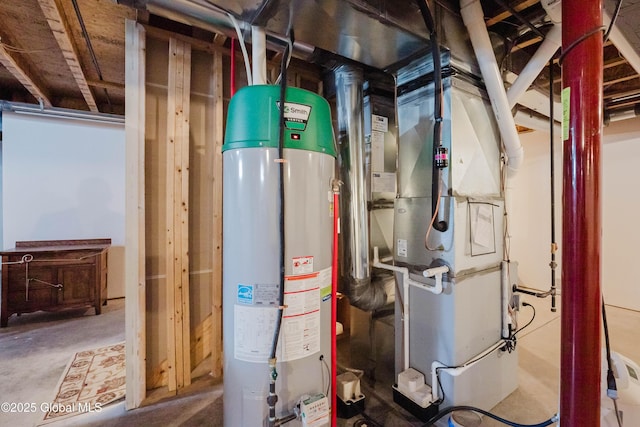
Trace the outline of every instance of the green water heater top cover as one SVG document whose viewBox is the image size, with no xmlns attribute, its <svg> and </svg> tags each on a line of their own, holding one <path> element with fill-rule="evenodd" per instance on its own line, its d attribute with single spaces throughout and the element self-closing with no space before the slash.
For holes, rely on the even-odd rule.
<svg viewBox="0 0 640 427">
<path fill-rule="evenodd" d="M 241 88 L 231 100 L 228 111 L 226 131 L 223 151 L 241 148 L 278 147 L 279 138 L 280 98 L 280 87 L 276 85 L 255 85 Z M 302 89 L 290 87 L 286 89 L 284 147 L 325 153 L 335 157 L 336 151 L 329 105 L 325 99 L 315 93 Z"/>
</svg>

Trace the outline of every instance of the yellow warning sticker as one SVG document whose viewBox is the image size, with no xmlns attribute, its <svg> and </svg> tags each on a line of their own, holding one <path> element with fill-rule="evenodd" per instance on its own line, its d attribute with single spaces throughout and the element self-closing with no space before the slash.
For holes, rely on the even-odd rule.
<svg viewBox="0 0 640 427">
<path fill-rule="evenodd" d="M 567 87 L 562 90 L 562 96 L 561 94 L 563 111 L 562 126 L 563 141 L 569 140 L 569 130 L 570 108 L 570 87 Z"/>
</svg>

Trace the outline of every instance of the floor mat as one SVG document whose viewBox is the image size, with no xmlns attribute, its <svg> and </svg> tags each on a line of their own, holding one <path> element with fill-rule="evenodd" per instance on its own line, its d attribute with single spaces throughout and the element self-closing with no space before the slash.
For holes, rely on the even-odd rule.
<svg viewBox="0 0 640 427">
<path fill-rule="evenodd" d="M 106 405 L 121 399 L 125 396 L 125 344 L 124 342 L 103 347 L 79 352 L 74 355 L 65 370 L 59 382 L 55 392 L 55 397 L 46 409 L 47 411 L 39 425 L 45 424 L 80 414 L 92 412 L 99 412 Z"/>
</svg>

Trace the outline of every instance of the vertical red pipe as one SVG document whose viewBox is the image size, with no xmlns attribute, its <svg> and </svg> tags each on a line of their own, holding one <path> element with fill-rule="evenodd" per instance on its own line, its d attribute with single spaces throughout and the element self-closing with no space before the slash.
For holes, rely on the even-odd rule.
<svg viewBox="0 0 640 427">
<path fill-rule="evenodd" d="M 339 193 L 334 190 L 333 199 L 333 232 L 332 277 L 332 302 L 331 323 L 332 336 L 331 349 L 331 413 L 332 419 L 331 426 L 337 426 L 337 395 L 336 391 L 337 359 L 336 331 L 337 315 L 337 297 L 338 275 L 338 244 L 339 222 Z"/>
<path fill-rule="evenodd" d="M 236 91 L 235 67 L 235 39 L 231 38 L 230 57 L 230 91 L 231 97 L 233 97 Z"/>
<path fill-rule="evenodd" d="M 563 105 L 568 134 L 563 132 L 563 148 L 564 152 L 562 277 L 560 423 L 564 427 L 600 426 L 601 342 L 600 338 L 601 298 L 601 162 L 601 151 L 603 63 L 603 33 L 597 29 L 602 26 L 602 0 L 562 0 L 562 32 L 564 60 L 562 65 Z"/>
</svg>

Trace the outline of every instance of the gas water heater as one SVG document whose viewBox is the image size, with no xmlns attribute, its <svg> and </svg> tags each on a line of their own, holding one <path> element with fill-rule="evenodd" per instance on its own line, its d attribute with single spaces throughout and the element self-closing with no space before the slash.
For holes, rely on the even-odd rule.
<svg viewBox="0 0 640 427">
<path fill-rule="evenodd" d="M 325 397 L 330 384 L 332 253 L 333 231 L 333 183 L 336 152 L 329 105 L 325 99 L 311 92 L 295 88 L 287 88 L 284 106 L 280 103 L 280 86 L 254 85 L 239 90 L 230 102 L 223 153 L 223 267 L 224 425 L 228 427 L 253 427 L 267 425 L 269 406 L 267 402 L 272 376 L 269 363 L 280 308 L 284 307 L 277 348 L 276 413 L 277 418 L 301 414 L 287 425 L 329 425 L 328 401 Z M 284 108 L 284 130 L 283 159 L 279 157 L 280 108 Z M 284 244 L 284 281 L 281 272 L 281 249 Z M 284 242 L 279 230 L 282 213 L 284 222 Z M 284 305 L 280 305 L 281 292 L 284 292 Z M 280 176 L 285 190 L 280 192 Z"/>
</svg>

